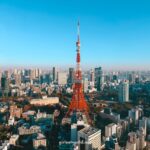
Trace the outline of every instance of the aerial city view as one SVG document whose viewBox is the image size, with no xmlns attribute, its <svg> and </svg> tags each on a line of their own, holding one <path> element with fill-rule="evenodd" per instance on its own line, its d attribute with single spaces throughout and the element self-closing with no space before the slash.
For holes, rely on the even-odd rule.
<svg viewBox="0 0 150 150">
<path fill-rule="evenodd" d="M 0 0 L 0 150 L 150 150 L 150 0 L 53 0 Z"/>
</svg>

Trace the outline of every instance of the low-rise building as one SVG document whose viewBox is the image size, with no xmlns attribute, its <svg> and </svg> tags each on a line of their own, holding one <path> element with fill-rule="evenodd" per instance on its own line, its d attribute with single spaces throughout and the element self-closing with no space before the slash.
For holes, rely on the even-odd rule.
<svg viewBox="0 0 150 150">
<path fill-rule="evenodd" d="M 46 138 L 42 133 L 38 133 L 34 139 L 33 140 L 33 145 L 34 149 L 37 149 L 41 146 L 46 148 L 47 145 Z"/>
<path fill-rule="evenodd" d="M 28 135 L 36 133 L 40 133 L 41 132 L 41 128 L 38 126 L 31 126 L 30 128 L 24 127 L 26 126 L 22 126 L 18 128 L 19 134 L 20 135 Z"/>
<path fill-rule="evenodd" d="M 10 116 L 9 120 L 8 121 L 8 125 L 14 125 L 15 119 L 14 117 Z"/>
<path fill-rule="evenodd" d="M 14 146 L 18 144 L 19 136 L 20 135 L 12 135 L 9 140 L 9 144 L 11 145 L 15 145 Z"/>
<path fill-rule="evenodd" d="M 47 98 L 39 99 L 32 99 L 30 102 L 30 104 L 35 105 L 43 106 L 48 105 L 52 105 L 60 103 L 59 102 L 59 98 L 57 97 L 45 97 Z"/>
<path fill-rule="evenodd" d="M 17 105 L 14 105 L 10 106 L 10 116 L 20 118 L 22 114 L 22 108 L 18 108 Z"/>
</svg>

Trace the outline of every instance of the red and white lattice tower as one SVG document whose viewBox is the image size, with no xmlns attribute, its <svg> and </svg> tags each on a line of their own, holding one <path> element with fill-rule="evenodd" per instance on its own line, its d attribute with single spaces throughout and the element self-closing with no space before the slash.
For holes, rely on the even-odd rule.
<svg viewBox="0 0 150 150">
<path fill-rule="evenodd" d="M 71 102 L 69 106 L 69 109 L 66 115 L 68 116 L 69 115 L 73 112 L 75 111 L 78 112 L 82 112 L 88 115 L 89 110 L 88 106 L 84 97 L 83 89 L 82 78 L 82 73 L 80 65 L 80 60 L 81 62 L 80 55 L 80 31 L 79 33 L 80 25 L 78 21 L 78 38 L 76 43 L 77 51 L 76 63 L 77 63 L 75 74 L 75 78 L 73 88 L 73 94 Z"/>
</svg>

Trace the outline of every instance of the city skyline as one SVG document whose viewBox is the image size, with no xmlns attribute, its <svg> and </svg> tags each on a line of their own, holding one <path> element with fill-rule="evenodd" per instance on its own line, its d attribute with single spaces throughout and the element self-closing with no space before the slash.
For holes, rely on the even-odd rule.
<svg viewBox="0 0 150 150">
<path fill-rule="evenodd" d="M 127 1 L 119 2 L 118 0 L 111 2 L 112 1 L 105 2 L 99 1 L 95 1 L 95 3 L 83 1 L 82 2 L 78 1 L 62 2 L 58 0 L 57 2 L 49 1 L 42 2 L 41 0 L 34 1 L 22 1 L 16 0 L 12 3 L 10 0 L 0 1 L 0 38 L 1 42 L 0 48 L 1 54 L 0 67 L 7 66 L 7 67 L 14 66 L 40 66 L 44 67 L 51 66 L 63 66 L 74 67 L 75 65 L 74 58 L 76 51 L 75 44 L 77 31 L 76 26 L 78 19 L 80 20 L 81 28 L 81 51 L 83 68 L 87 68 L 101 66 L 104 68 L 115 69 L 143 70 L 149 68 L 150 63 L 149 58 L 150 53 L 149 49 L 150 31 L 149 27 L 150 23 L 150 11 L 148 8 L 150 2 L 146 1 L 142 2 L 138 1 Z"/>
</svg>

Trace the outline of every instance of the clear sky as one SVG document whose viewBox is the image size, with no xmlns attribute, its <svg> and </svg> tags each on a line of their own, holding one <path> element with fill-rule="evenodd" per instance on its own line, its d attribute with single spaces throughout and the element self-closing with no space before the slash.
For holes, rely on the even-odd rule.
<svg viewBox="0 0 150 150">
<path fill-rule="evenodd" d="M 77 21 L 80 20 L 81 46 L 82 63 L 86 66 L 100 66 L 98 65 L 113 67 L 113 66 L 140 67 L 150 67 L 150 0 L 0 0 L 0 66 L 9 66 L 16 65 L 20 66 L 39 65 L 43 66 L 62 65 L 75 65 L 75 61 L 76 49 L 75 44 L 77 37 Z"/>
</svg>

